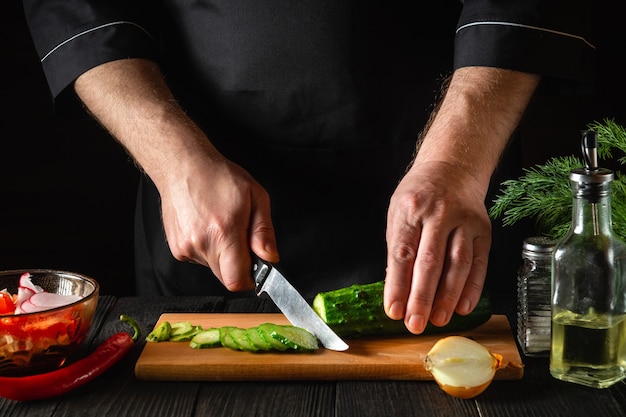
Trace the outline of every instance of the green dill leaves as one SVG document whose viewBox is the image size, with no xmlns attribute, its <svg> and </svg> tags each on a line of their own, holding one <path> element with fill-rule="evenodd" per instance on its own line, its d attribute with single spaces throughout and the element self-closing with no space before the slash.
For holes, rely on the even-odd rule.
<svg viewBox="0 0 626 417">
<path fill-rule="evenodd" d="M 574 156 L 558 156 L 550 159 L 545 164 L 526 169 L 520 178 L 503 181 L 501 191 L 496 197 L 489 211 L 491 218 L 501 218 L 503 226 L 511 226 L 523 219 L 528 218 L 534 219 L 536 223 L 536 234 L 543 235 L 556 239 L 561 238 L 568 230 L 571 222 L 572 194 L 569 177 L 570 171 L 584 165 L 582 159 Z M 597 131 L 599 144 L 598 154 L 600 159 L 607 160 L 612 158 L 615 152 L 626 155 L 626 129 L 612 120 L 605 119 L 601 122 L 591 122 L 587 129 Z M 626 178 L 617 170 L 612 185 L 612 215 L 614 231 L 626 241 Z M 626 156 L 616 159 L 622 166 L 626 164 Z"/>
</svg>

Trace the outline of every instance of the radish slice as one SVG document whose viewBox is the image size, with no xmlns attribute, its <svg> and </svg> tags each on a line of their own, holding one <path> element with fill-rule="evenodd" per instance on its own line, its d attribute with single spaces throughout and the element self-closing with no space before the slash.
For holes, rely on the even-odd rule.
<svg viewBox="0 0 626 417">
<path fill-rule="evenodd" d="M 66 305 L 79 300 L 82 297 L 73 295 L 62 295 L 44 292 L 40 293 L 37 293 L 33 295 L 23 303 L 20 306 L 20 310 L 24 313 L 29 313 L 46 310 Z"/>
<path fill-rule="evenodd" d="M 82 298 L 82 297 L 74 295 L 64 295 L 46 292 L 39 286 L 33 284 L 31 279 L 32 275 L 27 272 L 20 277 L 16 305 L 15 314 L 31 313 L 50 309 L 70 304 Z"/>
</svg>

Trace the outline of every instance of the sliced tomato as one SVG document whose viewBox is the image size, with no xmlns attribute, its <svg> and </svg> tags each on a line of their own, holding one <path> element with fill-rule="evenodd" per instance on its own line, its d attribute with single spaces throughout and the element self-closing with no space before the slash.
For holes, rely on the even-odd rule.
<svg viewBox="0 0 626 417">
<path fill-rule="evenodd" d="M 14 314 L 16 306 L 12 296 L 7 293 L 3 292 L 0 292 L 0 315 L 10 314 Z"/>
</svg>

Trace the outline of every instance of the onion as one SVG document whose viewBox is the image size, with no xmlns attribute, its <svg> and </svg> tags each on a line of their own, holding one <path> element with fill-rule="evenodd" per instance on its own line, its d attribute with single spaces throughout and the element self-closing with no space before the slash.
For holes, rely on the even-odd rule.
<svg viewBox="0 0 626 417">
<path fill-rule="evenodd" d="M 502 357 L 497 354 L 492 354 L 486 347 L 475 341 L 461 336 L 450 336 L 439 339 L 427 354 L 424 361 L 426 370 L 430 372 L 443 391 L 455 397 L 466 399 L 475 397 L 483 392 L 489 385 L 493 379 L 498 368 L 502 366 Z"/>
</svg>

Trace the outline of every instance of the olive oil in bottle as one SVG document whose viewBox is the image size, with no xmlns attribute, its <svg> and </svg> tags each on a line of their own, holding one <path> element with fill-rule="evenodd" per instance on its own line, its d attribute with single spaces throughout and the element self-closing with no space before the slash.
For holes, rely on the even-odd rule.
<svg viewBox="0 0 626 417">
<path fill-rule="evenodd" d="M 626 244 L 613 233 L 611 215 L 610 185 L 613 179 L 613 172 L 597 167 L 597 139 L 594 132 L 584 132 L 582 145 L 585 168 L 572 171 L 570 175 L 573 193 L 572 227 L 555 248 L 552 264 L 551 339 L 550 372 L 555 378 L 596 388 L 606 388 L 626 377 Z"/>
<path fill-rule="evenodd" d="M 565 370 L 562 379 L 602 388 L 622 379 L 626 368 L 626 316 L 616 317 L 591 314 L 583 317 L 570 311 L 560 311 L 554 317 L 552 323 L 552 351 L 551 368 L 555 370 Z"/>
</svg>

